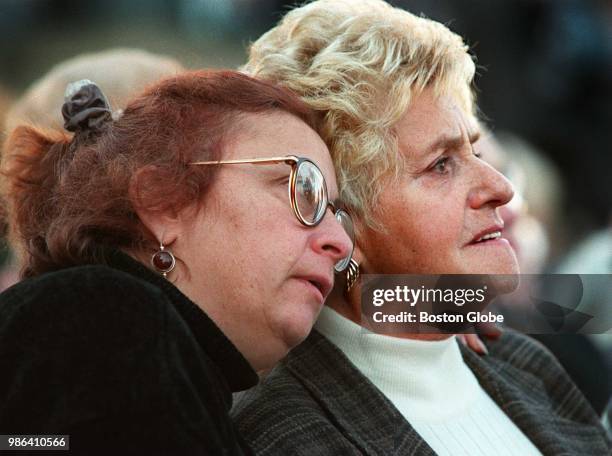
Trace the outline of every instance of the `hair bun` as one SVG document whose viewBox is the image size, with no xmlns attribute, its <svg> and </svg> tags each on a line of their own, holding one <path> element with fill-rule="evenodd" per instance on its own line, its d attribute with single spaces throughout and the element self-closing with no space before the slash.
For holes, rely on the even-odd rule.
<svg viewBox="0 0 612 456">
<path fill-rule="evenodd" d="M 112 120 L 112 113 L 108 102 L 101 90 L 94 82 L 85 79 L 79 81 L 73 82 L 67 85 L 64 98 L 64 103 L 62 107 L 62 115 L 64 119 L 64 128 L 69 131 L 75 132 L 82 131 L 100 131 L 106 123 Z"/>
</svg>

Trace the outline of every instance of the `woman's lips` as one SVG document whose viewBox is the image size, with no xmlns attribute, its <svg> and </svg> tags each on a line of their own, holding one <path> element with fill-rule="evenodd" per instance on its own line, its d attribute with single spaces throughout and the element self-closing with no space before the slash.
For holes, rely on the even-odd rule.
<svg viewBox="0 0 612 456">
<path fill-rule="evenodd" d="M 294 278 L 304 285 L 312 292 L 316 295 L 321 304 L 323 304 L 333 285 L 331 281 L 324 277 L 296 277 Z"/>
<path fill-rule="evenodd" d="M 475 244 L 501 238 L 504 227 L 503 224 L 496 224 L 489 227 L 478 232 L 473 238 L 470 244 Z"/>
<path fill-rule="evenodd" d="M 470 247 L 506 247 L 511 248 L 510 242 L 506 239 L 501 237 L 490 239 L 484 240 L 477 242 L 473 242 L 467 245 Z"/>
</svg>

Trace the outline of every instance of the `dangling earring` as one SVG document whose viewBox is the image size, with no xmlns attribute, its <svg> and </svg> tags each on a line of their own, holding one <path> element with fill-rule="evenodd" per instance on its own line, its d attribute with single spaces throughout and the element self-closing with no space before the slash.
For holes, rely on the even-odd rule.
<svg viewBox="0 0 612 456">
<path fill-rule="evenodd" d="M 357 280 L 360 274 L 360 269 L 359 265 L 355 259 L 351 258 L 348 265 L 346 273 L 346 287 L 345 289 L 347 293 L 349 292 Z"/>
<path fill-rule="evenodd" d="M 164 244 L 160 242 L 160 248 L 157 252 L 152 255 L 151 259 L 151 263 L 154 268 L 165 277 L 167 277 L 167 274 L 173 270 L 175 266 L 176 262 L 174 255 L 169 250 L 165 250 Z"/>
</svg>

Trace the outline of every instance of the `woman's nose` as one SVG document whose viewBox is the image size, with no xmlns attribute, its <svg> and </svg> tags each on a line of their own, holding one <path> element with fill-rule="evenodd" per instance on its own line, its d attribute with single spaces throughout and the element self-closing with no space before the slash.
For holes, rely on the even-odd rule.
<svg viewBox="0 0 612 456">
<path fill-rule="evenodd" d="M 514 190 L 510 181 L 502 174 L 486 162 L 479 161 L 480 167 L 474 171 L 474 184 L 469 195 L 469 204 L 472 209 L 477 209 L 483 206 L 488 205 L 495 207 L 504 205 L 511 201 L 514 195 Z"/>
<path fill-rule="evenodd" d="M 349 255 L 352 251 L 353 247 L 353 243 L 348 234 L 329 208 L 320 224 L 315 227 L 316 232 L 312 237 L 312 247 L 315 252 L 329 257 L 335 264 Z"/>
</svg>

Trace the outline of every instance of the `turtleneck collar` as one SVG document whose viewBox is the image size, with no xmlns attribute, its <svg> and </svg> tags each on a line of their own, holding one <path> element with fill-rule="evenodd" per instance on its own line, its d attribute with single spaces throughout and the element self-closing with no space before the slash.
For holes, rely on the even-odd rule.
<svg viewBox="0 0 612 456">
<path fill-rule="evenodd" d="M 429 341 L 400 338 L 373 333 L 342 316 L 328 307 L 324 307 L 314 328 L 335 344 L 366 377 L 394 403 L 399 398 L 402 402 L 410 404 L 410 414 L 413 419 L 431 422 L 446 420 L 465 411 L 477 396 L 480 388 L 477 379 L 463 360 L 457 341 L 454 336 L 438 341 Z"/>
</svg>

